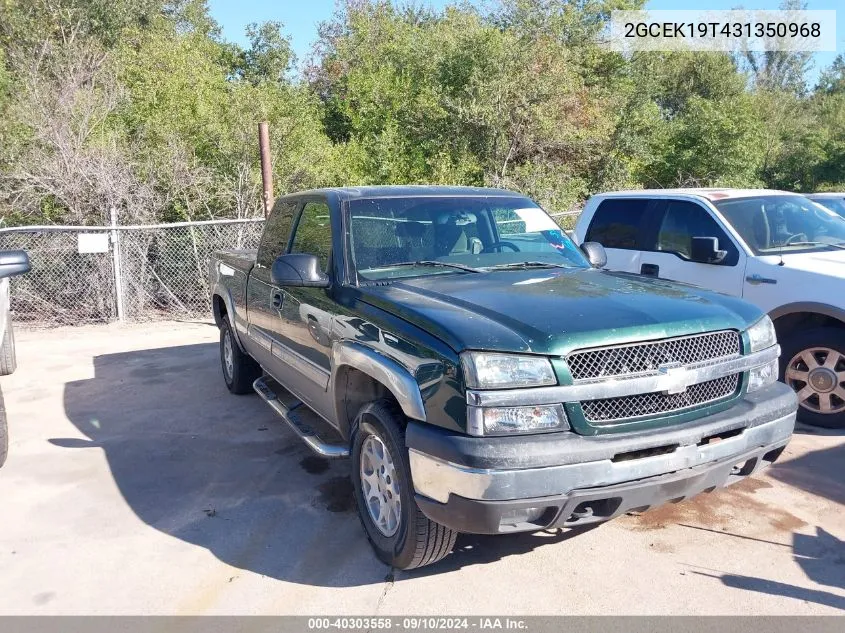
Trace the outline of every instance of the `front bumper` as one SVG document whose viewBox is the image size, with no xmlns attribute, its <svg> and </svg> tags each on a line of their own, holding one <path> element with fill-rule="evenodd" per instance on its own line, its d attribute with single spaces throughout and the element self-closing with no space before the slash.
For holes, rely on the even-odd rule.
<svg viewBox="0 0 845 633">
<path fill-rule="evenodd" d="M 670 501 L 674 502 L 736 482 L 776 460 L 793 432 L 797 402 L 792 390 L 779 382 L 743 398 L 729 410 L 687 424 L 646 432 L 587 437 L 568 432 L 529 436 L 474 438 L 411 421 L 405 435 L 418 506 L 430 519 L 459 531 L 474 533 L 501 533 L 585 524 L 609 519 L 634 509 L 642 510 Z"/>
</svg>

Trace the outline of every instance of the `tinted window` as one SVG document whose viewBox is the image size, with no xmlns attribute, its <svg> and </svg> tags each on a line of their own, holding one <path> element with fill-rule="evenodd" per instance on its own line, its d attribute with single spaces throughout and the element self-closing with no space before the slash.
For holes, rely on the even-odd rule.
<svg viewBox="0 0 845 633">
<path fill-rule="evenodd" d="M 601 243 L 605 248 L 638 249 L 638 236 L 649 203 L 648 199 L 636 198 L 634 199 L 609 199 L 602 202 L 597 209 L 585 237 L 585 241 L 593 241 Z"/>
<path fill-rule="evenodd" d="M 706 209 L 693 202 L 678 200 L 669 200 L 657 236 L 657 250 L 679 254 L 686 258 L 691 258 L 691 237 L 717 237 L 719 249 L 728 251 L 728 255 L 724 261 L 731 265 L 737 261 L 737 252 L 731 240 L 719 226 Z"/>
<path fill-rule="evenodd" d="M 256 258 L 257 263 L 268 268 L 271 267 L 276 258 L 283 253 L 287 245 L 294 214 L 298 205 L 297 201 L 285 201 L 279 200 L 274 206 L 269 217 L 266 222 Z"/>
<path fill-rule="evenodd" d="M 304 207 L 299 218 L 290 253 L 306 253 L 316 255 L 320 258 L 322 270 L 326 269 L 331 246 L 330 210 L 327 204 L 323 202 L 307 202 Z"/>
</svg>

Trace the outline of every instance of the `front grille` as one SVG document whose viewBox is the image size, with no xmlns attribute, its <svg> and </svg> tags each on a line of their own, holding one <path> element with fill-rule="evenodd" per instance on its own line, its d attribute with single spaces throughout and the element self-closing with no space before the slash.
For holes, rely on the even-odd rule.
<svg viewBox="0 0 845 633">
<path fill-rule="evenodd" d="M 676 363 L 684 365 L 740 354 L 740 337 L 738 331 L 726 330 L 721 331 L 649 342 L 609 347 L 573 352 L 566 359 L 574 380 L 656 372 L 661 364 Z"/>
<path fill-rule="evenodd" d="M 589 422 L 599 425 L 606 424 L 625 419 L 678 411 L 724 399 L 734 394 L 738 390 L 740 373 L 692 385 L 686 391 L 676 394 L 664 394 L 659 392 L 585 401 L 581 402 L 584 415 Z"/>
</svg>

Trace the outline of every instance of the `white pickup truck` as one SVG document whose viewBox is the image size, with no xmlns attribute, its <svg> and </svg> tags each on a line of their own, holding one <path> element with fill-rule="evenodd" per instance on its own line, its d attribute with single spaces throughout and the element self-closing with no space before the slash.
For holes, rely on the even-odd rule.
<svg viewBox="0 0 845 633">
<path fill-rule="evenodd" d="M 832 428 L 845 428 L 845 218 L 801 195 L 771 190 L 711 189 L 664 189 L 602 193 L 589 199 L 577 223 L 573 237 L 579 245 L 589 241 L 601 243 L 606 248 L 608 269 L 658 277 L 692 284 L 749 300 L 769 314 L 773 321 L 782 347 L 779 377 L 797 392 L 800 400 L 799 419 L 807 423 Z"/>
<path fill-rule="evenodd" d="M 9 292 L 9 277 L 27 272 L 31 268 L 27 253 L 23 251 L 0 251 L 0 376 L 11 374 L 16 368 L 16 360 L 13 327 L 10 315 Z M 0 391 L 0 467 L 4 464 L 8 450 L 8 429 L 2 391 Z"/>
</svg>

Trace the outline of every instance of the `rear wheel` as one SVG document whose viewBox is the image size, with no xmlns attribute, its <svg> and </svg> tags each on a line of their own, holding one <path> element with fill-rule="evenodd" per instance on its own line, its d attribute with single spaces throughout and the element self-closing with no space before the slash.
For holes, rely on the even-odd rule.
<svg viewBox="0 0 845 633">
<path fill-rule="evenodd" d="M 845 428 L 845 331 L 835 328 L 823 327 L 796 333 L 782 341 L 781 368 L 781 379 L 796 391 L 799 401 L 798 419 L 804 423 L 829 428 Z"/>
<path fill-rule="evenodd" d="M 368 538 L 378 557 L 385 563 L 399 569 L 413 569 L 434 563 L 445 557 L 454 545 L 458 533 L 430 520 L 421 512 L 415 501 L 407 450 L 404 439 L 404 416 L 396 404 L 384 399 L 363 406 L 356 419 L 353 431 L 352 462 L 352 479 L 360 518 Z"/>
<path fill-rule="evenodd" d="M 7 311 L 6 318 L 6 330 L 3 337 L 2 343 L 0 343 L 0 375 L 8 375 L 14 372 L 16 368 L 16 357 L 13 324 L 11 320 L 11 316 Z"/>
<path fill-rule="evenodd" d="M 223 374 L 226 385 L 231 393 L 241 395 L 253 392 L 252 384 L 261 374 L 261 368 L 253 359 L 239 348 L 235 339 L 228 319 L 224 318 L 220 327 L 220 355 Z"/>
</svg>

